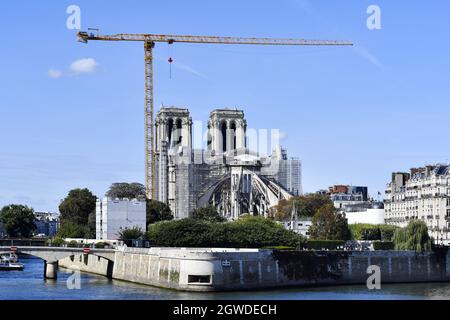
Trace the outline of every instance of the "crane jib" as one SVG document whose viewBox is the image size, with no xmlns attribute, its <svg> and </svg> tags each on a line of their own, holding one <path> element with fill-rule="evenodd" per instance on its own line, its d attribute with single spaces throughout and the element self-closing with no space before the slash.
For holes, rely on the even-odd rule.
<svg viewBox="0 0 450 320">
<path fill-rule="evenodd" d="M 98 29 L 91 29 L 97 31 L 97 34 L 85 32 L 77 32 L 78 41 L 85 43 L 89 41 L 137 41 L 144 42 L 145 59 L 145 137 L 146 149 L 145 153 L 146 159 L 146 194 L 149 199 L 155 199 L 155 176 L 154 145 L 155 137 L 154 114 L 153 61 L 153 47 L 156 42 L 165 42 L 171 44 L 176 42 L 183 43 L 218 44 L 260 45 L 307 46 L 349 46 L 353 45 L 350 41 L 328 40 L 285 39 L 269 38 L 254 38 L 232 37 L 174 35 L 134 34 L 100 35 Z"/>
<path fill-rule="evenodd" d="M 173 35 L 136 34 L 127 34 L 105 35 L 101 36 L 99 35 L 89 34 L 86 32 L 81 32 L 77 35 L 82 42 L 93 41 L 140 41 L 144 42 L 187 43 L 224 44 L 238 44 L 261 45 L 300 45 L 323 46 L 340 46 L 353 45 L 350 41 L 330 40 L 309 40 L 305 39 L 273 38 L 254 38 L 232 37 L 197 36 Z"/>
</svg>

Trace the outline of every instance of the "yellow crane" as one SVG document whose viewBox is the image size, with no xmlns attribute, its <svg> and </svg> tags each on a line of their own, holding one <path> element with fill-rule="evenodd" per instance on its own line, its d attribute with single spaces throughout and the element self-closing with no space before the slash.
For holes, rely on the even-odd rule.
<svg viewBox="0 0 450 320">
<path fill-rule="evenodd" d="M 154 106 L 153 83 L 153 50 L 155 43 L 160 42 L 171 44 L 176 43 L 222 44 L 267 45 L 274 45 L 311 46 L 349 46 L 354 45 L 349 41 L 325 40 L 319 40 L 267 38 L 224 37 L 216 36 L 167 35 L 147 34 L 126 34 L 100 35 L 98 29 L 88 29 L 88 32 L 77 32 L 78 41 L 85 43 L 89 41 L 135 41 L 144 43 L 145 61 L 145 124 L 146 166 L 146 193 L 148 198 L 155 199 L 155 185 L 154 181 L 155 177 L 154 150 Z M 96 33 L 91 32 L 96 30 Z"/>
</svg>

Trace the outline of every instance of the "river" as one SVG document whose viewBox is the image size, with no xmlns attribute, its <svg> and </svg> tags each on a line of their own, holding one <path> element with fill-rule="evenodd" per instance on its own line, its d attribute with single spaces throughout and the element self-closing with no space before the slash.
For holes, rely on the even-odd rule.
<svg viewBox="0 0 450 320">
<path fill-rule="evenodd" d="M 0 300 L 117 300 L 198 300 L 219 299 L 238 300 L 318 300 L 386 300 L 399 299 L 403 300 L 426 299 L 450 299 L 450 283 L 406 284 L 383 284 L 381 290 L 370 291 L 363 285 L 313 288 L 300 288 L 268 291 L 219 293 L 189 293 L 157 288 L 120 281 L 110 280 L 105 277 L 81 273 L 80 289 L 68 289 L 67 280 L 71 274 L 69 270 L 60 269 L 58 273 L 58 280 L 43 280 L 43 261 L 38 259 L 21 259 L 25 266 L 25 270 L 12 272 L 0 271 Z"/>
</svg>

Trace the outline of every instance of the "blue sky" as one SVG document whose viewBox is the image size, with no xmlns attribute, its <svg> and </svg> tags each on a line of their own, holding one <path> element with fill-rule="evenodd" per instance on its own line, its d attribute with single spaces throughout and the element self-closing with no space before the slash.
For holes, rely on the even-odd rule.
<svg viewBox="0 0 450 320">
<path fill-rule="evenodd" d="M 270 37 L 294 37 L 312 39 L 348 39 L 356 44 L 354 48 L 298 47 L 269 47 L 177 44 L 170 49 L 164 43 L 156 46 L 155 104 L 188 106 L 194 120 L 206 120 L 210 111 L 218 107 L 238 107 L 244 109 L 251 128 L 279 128 L 287 135 L 283 142 L 290 155 L 303 159 L 303 184 L 305 191 L 310 192 L 338 183 L 368 185 L 372 194 L 383 191 L 391 173 L 430 163 L 450 162 L 449 121 L 450 45 L 448 39 L 450 3 L 446 1 L 393 1 L 371 0 L 334 1 L 324 0 L 238 1 L 18 1 L 4 2 L 0 9 L 2 36 L 0 55 L 0 206 L 12 203 L 28 204 L 38 210 L 55 211 L 60 201 L 71 188 L 87 187 L 101 197 L 110 184 L 117 181 L 144 182 L 143 50 L 141 43 L 109 43 L 93 42 L 86 45 L 76 42 L 74 31 L 66 28 L 66 8 L 73 3 L 81 8 L 82 29 L 99 26 L 103 35 L 121 32 Z M 370 30 L 366 27 L 367 7 L 372 4 L 380 5 L 382 30 Z M 170 53 L 175 61 L 171 80 L 167 60 Z M 70 66 L 81 59 L 85 64 Z"/>
</svg>

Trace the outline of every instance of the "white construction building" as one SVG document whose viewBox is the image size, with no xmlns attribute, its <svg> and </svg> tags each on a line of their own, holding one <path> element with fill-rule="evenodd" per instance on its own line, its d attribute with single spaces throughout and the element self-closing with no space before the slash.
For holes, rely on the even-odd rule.
<svg viewBox="0 0 450 320">
<path fill-rule="evenodd" d="M 144 232 L 146 229 L 146 200 L 113 199 L 107 197 L 97 200 L 96 209 L 96 240 L 119 240 L 119 232 L 123 229 L 137 227 L 141 228 Z"/>
</svg>

